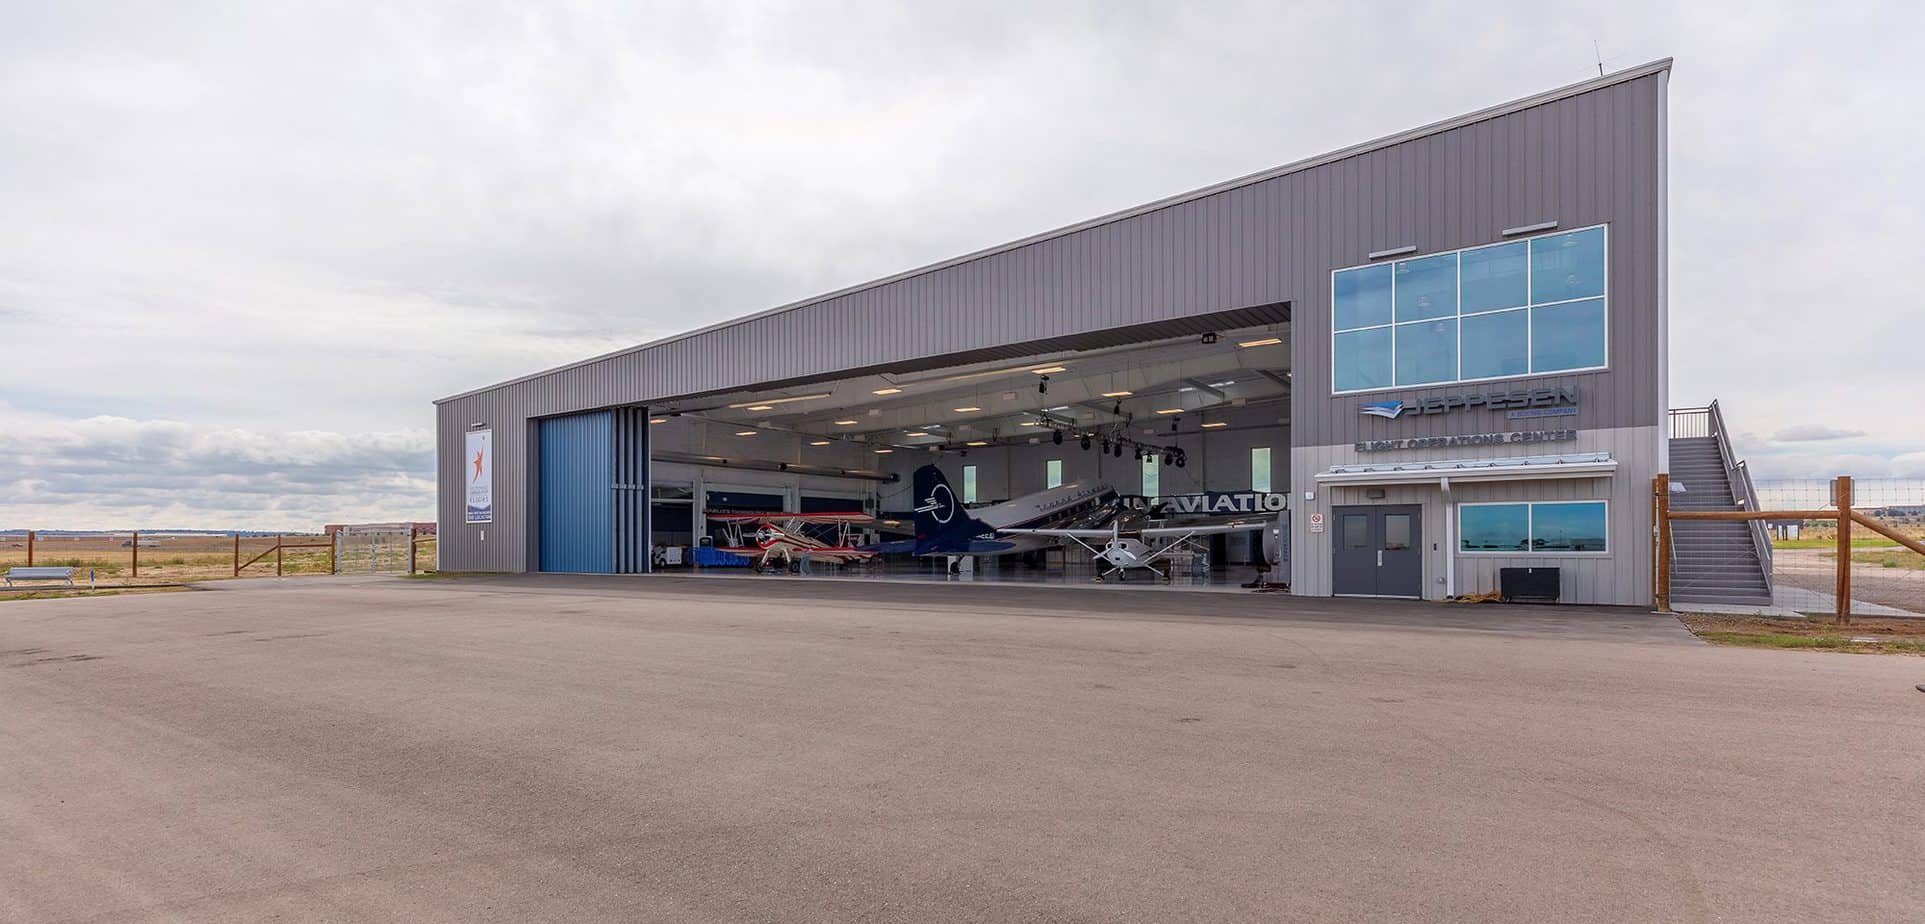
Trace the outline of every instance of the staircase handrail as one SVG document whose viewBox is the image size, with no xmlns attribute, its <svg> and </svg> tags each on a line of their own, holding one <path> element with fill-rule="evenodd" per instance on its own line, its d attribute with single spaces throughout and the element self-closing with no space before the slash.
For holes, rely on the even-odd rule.
<svg viewBox="0 0 1925 924">
<path fill-rule="evenodd" d="M 1710 407 L 1670 408 L 1667 417 L 1669 439 L 1699 438 L 1711 436 Z"/>
<path fill-rule="evenodd" d="M 1746 463 L 1736 459 L 1724 423 L 1718 401 L 1714 399 L 1707 408 L 1711 434 L 1715 439 L 1731 493 L 1731 500 L 1739 509 L 1755 511 L 1760 509 L 1755 487 Z M 1757 558 L 1760 563 L 1767 590 L 1772 587 L 1772 547 L 1767 524 L 1761 520 L 1751 520 L 1747 522 Z"/>
</svg>

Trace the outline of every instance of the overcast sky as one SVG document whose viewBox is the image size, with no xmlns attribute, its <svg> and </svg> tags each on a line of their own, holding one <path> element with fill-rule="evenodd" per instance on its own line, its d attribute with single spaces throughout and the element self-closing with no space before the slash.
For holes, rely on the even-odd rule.
<svg viewBox="0 0 1925 924">
<path fill-rule="evenodd" d="M 1925 159 L 1918 7 L 1824 4 L 1822 16 L 1758 4 L 1190 3 L 638 4 L 0 3 L 0 527 L 311 528 L 323 522 L 432 517 L 433 398 L 837 288 L 1595 75 L 1594 41 L 1611 69 L 1671 55 L 1672 405 L 1721 400 L 1760 476 L 1925 475 L 1925 315 L 1914 292 Z"/>
</svg>

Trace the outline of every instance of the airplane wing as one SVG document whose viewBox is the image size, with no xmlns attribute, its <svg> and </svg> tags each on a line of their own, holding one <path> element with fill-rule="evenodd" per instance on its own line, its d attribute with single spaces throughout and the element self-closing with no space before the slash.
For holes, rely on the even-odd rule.
<svg viewBox="0 0 1925 924">
<path fill-rule="evenodd" d="M 1111 538 L 1115 533 L 1109 528 L 1000 528 L 996 530 L 1000 534 L 1048 536 L 1070 538 Z M 1130 533 L 1126 530 L 1125 535 Z"/>
<path fill-rule="evenodd" d="M 874 524 L 876 518 L 867 514 L 783 514 L 777 511 L 776 514 L 708 514 L 708 519 L 727 524 L 809 524 L 816 527 L 825 524 Z"/>
<path fill-rule="evenodd" d="M 1275 520 L 1263 519 L 1243 519 L 1234 521 L 1203 524 L 1193 526 L 1159 527 L 1141 529 L 1135 533 L 1145 539 L 1190 535 L 1202 535 L 1243 532 L 1255 529 L 1261 529 L 1274 524 Z"/>
</svg>

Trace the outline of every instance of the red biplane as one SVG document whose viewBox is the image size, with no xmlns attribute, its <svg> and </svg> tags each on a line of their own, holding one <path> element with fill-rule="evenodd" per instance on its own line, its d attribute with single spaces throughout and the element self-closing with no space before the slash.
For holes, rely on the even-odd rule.
<svg viewBox="0 0 1925 924">
<path fill-rule="evenodd" d="M 723 544 L 718 543 L 718 549 L 751 558 L 759 571 L 797 567 L 803 558 L 845 564 L 871 561 L 878 553 L 858 548 L 850 541 L 852 528 L 875 523 L 874 516 L 858 512 L 829 513 L 772 513 L 709 514 L 707 519 L 724 524 Z M 805 532 L 804 526 L 831 526 L 835 527 L 832 541 Z M 744 535 L 744 526 L 754 525 L 754 532 Z"/>
</svg>

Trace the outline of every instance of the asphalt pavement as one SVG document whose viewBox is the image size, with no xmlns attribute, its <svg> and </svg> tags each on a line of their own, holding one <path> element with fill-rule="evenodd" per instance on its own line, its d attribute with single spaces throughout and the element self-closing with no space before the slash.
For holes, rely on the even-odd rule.
<svg viewBox="0 0 1925 924">
<path fill-rule="evenodd" d="M 1474 606 L 1064 589 L 531 576 L 445 580 L 350 578 L 231 581 L 188 592 L 0 603 L 0 921 L 276 920 L 551 921 L 1798 920 L 1925 920 L 1925 658 L 1707 647 L 1669 618 L 1627 609 Z"/>
</svg>

